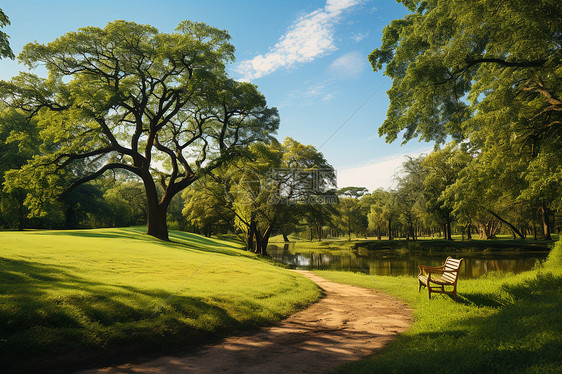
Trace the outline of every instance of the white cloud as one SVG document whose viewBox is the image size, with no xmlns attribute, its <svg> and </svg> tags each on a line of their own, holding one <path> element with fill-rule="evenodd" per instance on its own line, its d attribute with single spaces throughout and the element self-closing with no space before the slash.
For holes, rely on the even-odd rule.
<svg viewBox="0 0 562 374">
<path fill-rule="evenodd" d="M 336 59 L 328 68 L 329 72 L 338 77 L 350 78 L 354 78 L 359 76 L 365 69 L 367 61 L 366 57 L 359 52 L 355 51 L 346 54 Z"/>
<path fill-rule="evenodd" d="M 407 156 L 412 157 L 417 157 L 421 154 L 430 152 L 431 148 L 427 150 L 422 152 L 406 154 L 399 154 L 387 157 L 381 160 L 375 160 L 359 166 L 341 169 L 337 170 L 338 188 L 349 186 L 353 186 L 366 187 L 370 192 L 378 188 L 388 189 L 397 187 L 394 177 L 399 171 L 402 164 L 407 160 Z"/>
<path fill-rule="evenodd" d="M 286 100 L 282 106 L 298 106 L 302 107 L 317 104 L 319 100 L 324 102 L 328 102 L 334 99 L 339 94 L 334 78 L 321 81 L 313 82 L 303 82 L 303 87 L 292 90 L 287 96 Z"/>
<path fill-rule="evenodd" d="M 242 61 L 236 69 L 245 79 L 255 79 L 272 73 L 282 67 L 290 67 L 297 63 L 309 62 L 337 49 L 334 43 L 334 26 L 341 18 L 343 12 L 363 2 L 365 0 L 327 0 L 326 6 L 300 17 L 270 50 L 267 54 L 257 56 L 250 60 Z"/>
<path fill-rule="evenodd" d="M 365 39 L 369 34 L 369 32 L 362 33 L 360 32 L 351 37 L 355 42 L 359 42 Z"/>
</svg>

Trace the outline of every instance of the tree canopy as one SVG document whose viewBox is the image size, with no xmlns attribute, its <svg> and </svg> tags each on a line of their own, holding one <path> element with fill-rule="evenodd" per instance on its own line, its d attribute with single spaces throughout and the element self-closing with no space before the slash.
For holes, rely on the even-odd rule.
<svg viewBox="0 0 562 374">
<path fill-rule="evenodd" d="M 266 139 L 277 129 L 279 121 L 277 109 L 267 107 L 265 99 L 253 84 L 233 81 L 225 72 L 225 65 L 234 59 L 234 50 L 227 32 L 199 23 L 184 21 L 170 34 L 160 33 L 155 27 L 123 21 L 107 23 L 105 28 L 87 27 L 66 34 L 47 44 L 29 43 L 17 58 L 31 68 L 44 64 L 49 76 L 45 78 L 29 73 L 21 73 L 7 82 L 0 82 L 0 97 L 7 106 L 21 110 L 30 119 L 36 120 L 43 143 L 42 150 L 19 171 L 7 174 L 8 184 L 28 186 L 32 189 L 26 201 L 35 214 L 39 211 L 44 201 L 54 198 L 109 171 L 124 170 L 137 176 L 144 185 L 147 200 L 148 234 L 167 240 L 166 211 L 173 197 L 196 180 L 235 156 L 240 148 L 257 141 Z"/>
<path fill-rule="evenodd" d="M 527 226 L 513 210 L 538 211 L 542 217 L 545 238 L 550 238 L 553 217 L 562 195 L 562 160 L 560 153 L 562 142 L 562 3 L 548 0 L 526 1 L 468 0 L 398 0 L 412 12 L 401 19 L 392 21 L 383 31 L 382 45 L 370 54 L 369 59 L 374 70 L 383 70 L 394 81 L 388 93 L 390 104 L 385 120 L 378 132 L 390 143 L 402 135 L 404 142 L 417 138 L 439 144 L 454 140 L 448 147 L 424 160 L 424 167 L 430 167 L 431 175 L 425 181 L 425 188 L 434 187 L 435 193 L 426 196 L 434 211 L 448 217 L 454 213 L 469 229 L 473 220 L 491 222 L 490 215 L 509 226 L 514 234 L 521 237 L 524 233 L 505 219 L 504 214 L 511 215 L 522 228 Z M 494 230 L 486 230 L 486 236 L 492 237 Z M 462 162 L 455 165 L 449 163 L 455 158 Z"/>
<path fill-rule="evenodd" d="M 384 73 L 393 79 L 393 86 L 388 92 L 390 103 L 386 118 L 378 133 L 389 141 L 393 141 L 402 133 L 405 142 L 416 137 L 429 141 L 444 142 L 448 136 L 463 140 L 490 120 L 503 122 L 506 128 L 517 133 L 533 146 L 552 141 L 560 143 L 562 135 L 562 103 L 560 99 L 562 83 L 561 49 L 562 39 L 562 5 L 559 1 L 539 0 L 535 1 L 461 0 L 399 0 L 412 12 L 403 19 L 394 20 L 384 29 L 382 45 L 370 54 L 369 59 L 375 72 L 386 66 Z"/>
<path fill-rule="evenodd" d="M 281 231 L 288 225 L 297 223 L 302 219 L 309 218 L 320 210 L 321 206 L 335 202 L 335 171 L 320 152 L 310 145 L 304 145 L 291 138 L 287 138 L 281 143 L 275 140 L 253 144 L 247 148 L 246 157 L 224 166 L 214 172 L 212 178 L 206 178 L 198 181 L 198 189 L 186 190 L 183 195 L 186 201 L 183 213 L 191 224 L 204 230 L 214 222 L 215 226 L 221 221 L 229 225 L 233 231 L 238 231 L 246 242 L 248 249 L 264 255 L 271 235 L 276 231 Z"/>
<path fill-rule="evenodd" d="M 15 57 L 11 48 L 9 44 L 9 36 L 1 30 L 0 33 L 0 58 L 8 57 L 12 59 Z M 0 29 L 11 24 L 8 16 L 0 8 Z"/>
</svg>

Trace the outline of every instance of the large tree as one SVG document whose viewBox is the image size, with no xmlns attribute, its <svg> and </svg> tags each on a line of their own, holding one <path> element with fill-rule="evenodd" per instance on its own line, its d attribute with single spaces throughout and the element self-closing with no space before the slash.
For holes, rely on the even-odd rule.
<svg viewBox="0 0 562 374">
<path fill-rule="evenodd" d="M 252 84 L 232 81 L 225 72 L 225 64 L 233 60 L 234 50 L 227 32 L 199 23 L 182 21 L 173 33 L 161 33 L 154 27 L 123 21 L 114 21 L 103 28 L 87 27 L 67 34 L 46 45 L 31 43 L 25 46 L 18 59 L 32 68 L 43 64 L 49 73 L 47 79 L 28 73 L 21 73 L 9 81 L 0 83 L 0 96 L 6 105 L 24 110 L 30 118 L 37 119 L 44 143 L 50 145 L 19 171 L 10 175 L 12 184 L 26 185 L 35 191 L 26 199 L 33 212 L 38 211 L 44 201 L 66 194 L 73 188 L 111 171 L 124 170 L 137 176 L 143 183 L 146 195 L 148 234 L 167 241 L 166 211 L 173 197 L 200 177 L 232 158 L 240 147 L 268 137 L 279 125 L 277 110 L 268 108 L 264 98 Z"/>
</svg>

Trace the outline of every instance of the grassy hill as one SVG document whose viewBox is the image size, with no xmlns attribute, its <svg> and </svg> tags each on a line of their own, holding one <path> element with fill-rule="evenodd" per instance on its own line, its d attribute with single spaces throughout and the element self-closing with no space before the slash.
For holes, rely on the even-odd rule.
<svg viewBox="0 0 562 374">
<path fill-rule="evenodd" d="M 320 296 L 320 291 L 314 283 L 298 275 L 267 263 L 242 250 L 236 242 L 207 238 L 187 233 L 171 232 L 172 243 L 166 243 L 146 236 L 140 228 L 68 231 L 0 232 L 0 367 L 15 371 L 32 371 L 36 368 L 68 368 L 90 362 L 105 363 L 120 355 L 145 353 L 156 354 L 181 346 L 198 346 L 233 331 L 272 323 L 314 301 Z"/>
</svg>

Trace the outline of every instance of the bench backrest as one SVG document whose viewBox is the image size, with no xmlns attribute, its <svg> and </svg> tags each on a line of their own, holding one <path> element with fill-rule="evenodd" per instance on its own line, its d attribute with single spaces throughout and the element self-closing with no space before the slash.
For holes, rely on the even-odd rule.
<svg viewBox="0 0 562 374">
<path fill-rule="evenodd" d="M 460 265 L 463 259 L 456 259 L 449 257 L 448 257 L 445 262 L 445 272 L 443 273 L 442 278 L 448 282 L 455 283 L 458 277 Z"/>
</svg>

